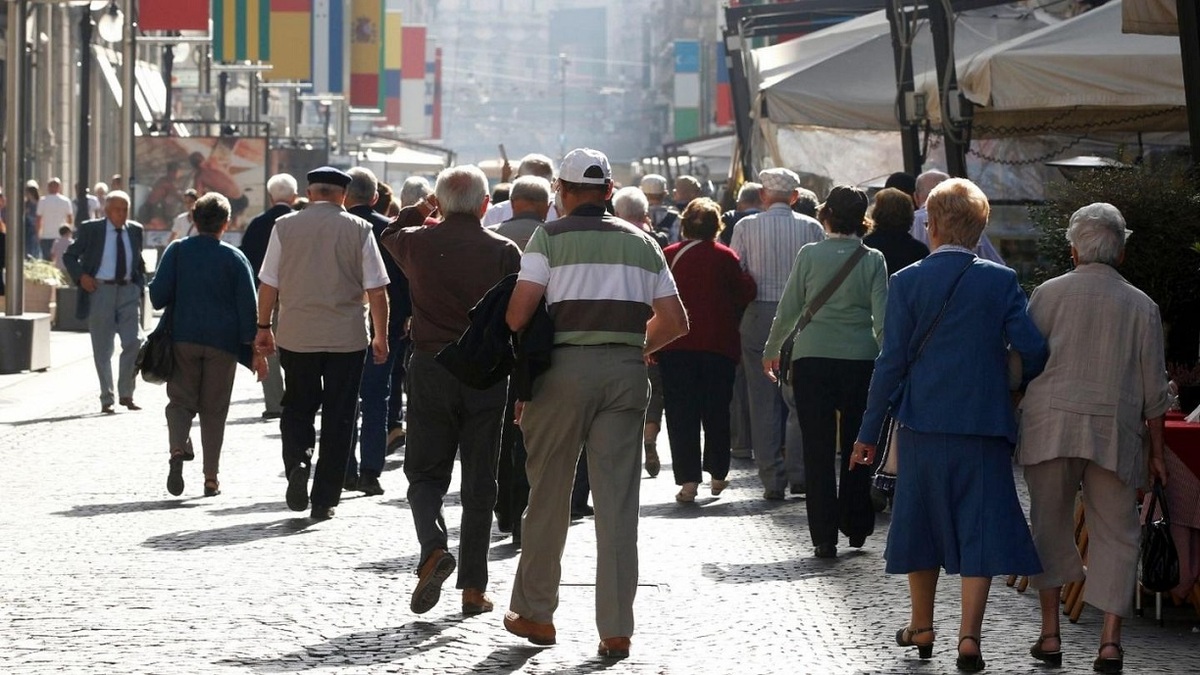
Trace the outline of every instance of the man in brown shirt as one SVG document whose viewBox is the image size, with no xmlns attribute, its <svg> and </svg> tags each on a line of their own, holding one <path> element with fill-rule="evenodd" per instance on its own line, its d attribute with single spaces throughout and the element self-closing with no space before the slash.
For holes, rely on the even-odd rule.
<svg viewBox="0 0 1200 675">
<path fill-rule="evenodd" d="M 489 201 L 486 177 L 476 166 L 449 167 L 438 176 L 434 199 L 428 198 L 402 210 L 396 221 L 384 231 L 381 241 L 408 278 L 413 310 L 411 333 L 414 349 L 408 370 L 407 445 L 404 470 L 409 483 L 408 498 L 422 552 L 410 608 L 415 613 L 425 613 L 437 605 L 442 585 L 457 565 L 454 557 L 447 551 L 448 539 L 442 508 L 451 477 L 455 456 L 459 453 L 462 466 L 461 500 L 463 509 L 459 554 L 461 559 L 457 587 L 463 590 L 462 607 L 466 615 L 489 611 L 494 607 L 486 592 L 492 510 L 496 500 L 496 470 L 507 380 L 481 391 L 467 387 L 435 360 L 435 355 L 464 332 L 469 324 L 468 311 L 499 281 L 520 269 L 520 250 L 511 240 L 484 229 L 480 223 Z M 439 207 L 444 215 L 443 221 L 429 228 L 422 224 Z"/>
</svg>

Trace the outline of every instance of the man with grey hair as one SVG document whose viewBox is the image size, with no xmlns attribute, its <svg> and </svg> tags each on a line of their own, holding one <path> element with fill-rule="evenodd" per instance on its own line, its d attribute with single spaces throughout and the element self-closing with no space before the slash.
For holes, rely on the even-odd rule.
<svg viewBox="0 0 1200 675">
<path fill-rule="evenodd" d="M 462 383 L 434 358 L 438 352 L 459 338 L 471 322 L 467 312 L 498 282 L 519 270 L 521 251 L 512 241 L 483 227 L 480 221 L 489 203 L 487 179 L 475 166 L 458 166 L 444 169 L 437 179 L 434 198 L 427 198 L 405 208 L 383 234 L 382 243 L 409 279 L 413 311 L 411 330 L 413 350 L 407 373 L 408 389 L 407 432 L 404 471 L 410 485 L 407 495 L 421 551 L 410 607 L 414 614 L 428 612 L 439 602 L 442 585 L 457 566 L 455 558 L 447 551 L 449 537 L 442 510 L 457 455 L 461 459 L 461 515 L 458 586 L 462 591 L 462 611 L 467 615 L 490 611 L 494 605 L 486 592 L 488 583 L 487 561 L 492 519 L 497 494 L 496 475 L 502 418 L 506 402 L 507 379 L 481 391 Z M 435 227 L 423 227 L 426 218 L 440 208 L 444 219 Z"/>
<path fill-rule="evenodd" d="M 517 177 L 530 176 L 537 176 L 549 181 L 554 179 L 554 166 L 549 157 L 541 154 L 531 153 L 522 158 L 517 169 Z M 490 226 L 498 224 L 513 217 L 513 205 L 511 200 L 491 205 L 483 219 L 483 226 Z M 556 219 L 560 216 L 552 203 L 545 218 L 547 221 Z"/>
<path fill-rule="evenodd" d="M 752 442 L 765 500 L 783 500 L 789 483 L 794 494 L 805 492 L 802 444 L 798 433 L 783 432 L 789 418 L 794 419 L 778 386 L 767 377 L 761 366 L 764 347 L 780 299 L 800 248 L 806 244 L 824 240 L 825 232 L 818 220 L 792 212 L 791 205 L 799 196 L 800 180 L 796 173 L 783 167 L 760 171 L 762 202 L 766 210 L 743 218 L 734 233 L 731 246 L 738 255 L 742 268 L 751 274 L 758 286 L 756 300 L 746 309 L 741 326 L 744 375 L 746 379 Z"/>
<path fill-rule="evenodd" d="M 612 198 L 614 213 L 620 218 L 645 229 L 649 227 L 649 200 L 641 189 L 634 187 L 625 187 L 616 191 Z"/>
<path fill-rule="evenodd" d="M 303 511 L 309 504 L 308 484 L 317 437 L 313 424 L 318 408 L 321 412 L 319 454 L 311 491 L 312 520 L 331 519 L 340 500 L 356 418 L 358 389 L 369 345 L 373 362 L 384 363 L 388 357 L 386 271 L 369 223 L 346 212 L 343 205 L 350 175 L 329 166 L 308 172 L 308 207 L 277 220 L 260 271 L 256 348 L 262 355 L 272 354 L 278 345 L 286 386 L 281 423 L 284 468 L 288 483 L 285 500 L 292 511 Z M 278 301 L 278 339 L 272 331 L 271 314 Z M 363 295 L 368 299 L 372 334 L 368 337 Z"/>
<path fill-rule="evenodd" d="M 922 173 L 917 177 L 916 182 L 915 204 L 916 208 L 910 233 L 915 239 L 929 246 L 929 237 L 927 229 L 928 217 L 926 203 L 930 193 L 939 184 L 950 179 L 950 175 L 938 170 L 930 170 Z M 1005 261 L 990 241 L 985 232 L 981 237 L 974 250 L 977 256 L 1005 266 Z"/>
<path fill-rule="evenodd" d="M 744 217 L 761 211 L 761 184 L 754 182 L 747 182 L 742 185 L 737 194 L 735 208 L 726 212 L 721 216 L 724 227 L 719 236 L 720 241 L 728 246 L 731 242 L 733 233 L 737 223 Z"/>
<path fill-rule="evenodd" d="M 656 233 L 663 246 L 678 240 L 680 227 L 679 212 L 666 200 L 667 182 L 663 176 L 651 173 L 643 176 L 640 182 L 640 188 L 648 201 L 648 213 L 650 220 L 650 226 Z"/>
<path fill-rule="evenodd" d="M 512 240 L 523 250 L 535 230 L 544 223 L 551 206 L 551 186 L 549 181 L 543 177 L 530 175 L 520 177 L 512 184 L 509 200 L 513 217 L 497 225 L 487 227 Z"/>
<path fill-rule="evenodd" d="M 421 176 L 412 176 L 404 181 L 398 195 L 401 208 L 415 205 L 419 201 L 432 194 L 433 190 L 427 179 Z"/>
<path fill-rule="evenodd" d="M 267 182 L 267 192 L 272 202 L 271 207 L 251 220 L 248 224 L 242 238 L 240 249 L 247 259 L 254 274 L 256 287 L 259 283 L 258 276 L 275 224 L 279 218 L 292 212 L 298 189 L 297 180 L 287 172 L 270 176 Z M 276 354 L 267 356 L 268 372 L 262 383 L 265 408 L 261 415 L 264 420 L 277 419 L 282 415 L 282 401 L 284 393 L 283 373 Z M 272 324 L 277 327 L 277 308 L 272 308 Z"/>
<path fill-rule="evenodd" d="M 371 496 L 383 495 L 384 491 L 379 481 L 384 465 L 389 431 L 389 407 L 392 391 L 392 373 L 396 359 L 400 358 L 400 344 L 404 331 L 404 324 L 412 312 L 407 279 L 391 255 L 385 252 L 381 255 L 388 278 L 387 291 L 389 310 L 388 341 L 388 358 L 383 362 L 365 363 L 359 390 L 361 417 L 358 444 L 361 461 L 357 461 L 352 448 L 349 455 L 343 487 L 347 490 L 357 490 Z M 373 207 L 378 198 L 378 180 L 370 169 L 357 167 L 348 170 L 351 180 L 346 191 L 345 206 L 348 212 L 369 222 L 377 245 L 382 249 L 381 236 L 392 220 L 376 212 Z"/>
<path fill-rule="evenodd" d="M 105 218 L 86 221 L 79 226 L 75 240 L 63 254 L 63 262 L 70 276 L 83 292 L 78 299 L 77 318 L 87 320 L 101 392 L 101 413 L 114 414 L 112 362 L 114 336 L 120 338 L 121 349 L 117 385 L 118 403 L 131 410 L 141 409 L 133 401 L 136 359 L 142 341 L 139 335 L 139 313 L 146 270 L 141 254 L 143 246 L 143 228 L 139 223 L 128 220 L 131 200 L 124 191 L 115 190 L 108 193 L 105 203 Z"/>
</svg>

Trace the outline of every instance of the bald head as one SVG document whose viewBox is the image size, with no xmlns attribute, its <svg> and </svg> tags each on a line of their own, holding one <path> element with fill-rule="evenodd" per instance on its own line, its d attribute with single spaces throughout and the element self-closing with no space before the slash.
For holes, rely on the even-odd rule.
<svg viewBox="0 0 1200 675">
<path fill-rule="evenodd" d="M 934 187 L 950 178 L 950 176 L 944 172 L 936 170 L 932 170 L 921 173 L 916 180 L 916 186 L 915 199 L 917 208 L 923 207 L 927 199 Z"/>
</svg>

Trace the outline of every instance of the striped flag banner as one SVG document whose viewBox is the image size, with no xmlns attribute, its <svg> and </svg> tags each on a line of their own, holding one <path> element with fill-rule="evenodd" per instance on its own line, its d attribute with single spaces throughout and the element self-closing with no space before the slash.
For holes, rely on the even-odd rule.
<svg viewBox="0 0 1200 675">
<path fill-rule="evenodd" d="M 442 63 L 443 53 L 441 47 L 436 47 L 435 54 L 434 85 L 433 112 L 431 134 L 431 139 L 441 139 L 442 135 L 442 127 L 441 123 L 442 109 Z"/>
<path fill-rule="evenodd" d="M 312 27 L 312 74 L 313 92 L 317 94 L 333 93 L 338 94 L 344 93 L 345 87 L 347 57 L 347 24 L 344 0 L 313 0 Z"/>
<path fill-rule="evenodd" d="M 350 92 L 349 97 L 351 107 L 383 109 L 383 97 L 382 76 L 384 69 L 384 43 L 382 38 L 384 27 L 384 5 L 382 0 L 351 0 Z"/>
<path fill-rule="evenodd" d="M 213 0 L 212 8 L 213 30 L 212 38 L 213 60 L 219 62 L 254 61 L 270 61 L 270 0 Z"/>
<path fill-rule="evenodd" d="M 141 30 L 157 30 L 172 31 L 195 30 L 208 31 L 208 25 L 210 0 L 141 0 L 138 9 L 138 25 Z"/>
<path fill-rule="evenodd" d="M 312 41 L 311 37 L 313 0 L 270 0 L 271 70 L 263 73 L 263 79 L 269 81 L 306 81 L 312 78 Z"/>
<path fill-rule="evenodd" d="M 402 34 L 403 28 L 402 12 L 396 11 L 388 11 L 385 18 L 384 43 L 384 92 L 385 96 L 384 111 L 387 125 L 400 126 L 401 122 L 401 103 Z"/>
</svg>

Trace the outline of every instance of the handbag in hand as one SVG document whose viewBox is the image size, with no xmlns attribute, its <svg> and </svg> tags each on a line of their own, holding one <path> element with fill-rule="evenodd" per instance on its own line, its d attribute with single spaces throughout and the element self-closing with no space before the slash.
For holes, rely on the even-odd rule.
<svg viewBox="0 0 1200 675">
<path fill-rule="evenodd" d="M 1178 585 L 1180 577 L 1180 567 L 1178 554 L 1170 531 L 1168 510 L 1162 484 L 1155 480 L 1142 529 L 1142 535 L 1140 549 L 1140 574 L 1139 579 L 1143 588 L 1155 592 L 1168 592 Z M 1160 506 L 1161 518 L 1154 520 L 1156 504 Z"/>
<path fill-rule="evenodd" d="M 816 296 L 804 311 L 798 322 L 796 327 L 785 340 L 780 349 L 780 371 L 778 379 L 781 385 L 790 385 L 793 378 L 793 356 L 795 341 L 798 335 L 812 320 L 817 311 L 822 307 L 845 280 L 861 258 L 866 254 L 867 247 L 860 243 L 836 274 Z"/>
<path fill-rule="evenodd" d="M 175 361 L 173 351 L 173 341 L 170 327 L 171 323 L 171 313 L 169 308 L 160 318 L 159 324 L 153 332 L 149 334 L 139 349 L 136 361 L 136 368 L 145 382 L 152 384 L 163 384 L 171 378 L 175 369 Z"/>
</svg>

